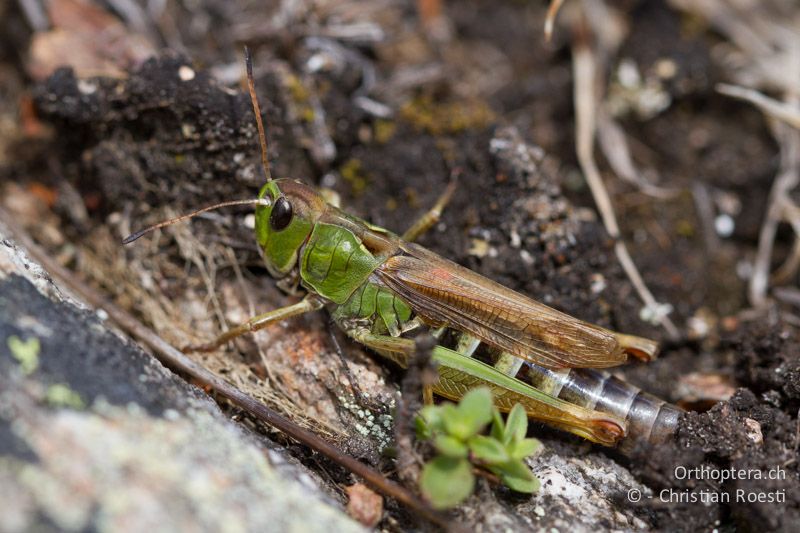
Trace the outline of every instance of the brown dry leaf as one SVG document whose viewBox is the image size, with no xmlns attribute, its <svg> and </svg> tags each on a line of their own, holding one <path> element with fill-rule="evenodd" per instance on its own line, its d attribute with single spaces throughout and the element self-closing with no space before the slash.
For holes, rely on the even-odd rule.
<svg viewBox="0 0 800 533">
<path fill-rule="evenodd" d="M 154 54 L 155 48 L 144 36 L 129 30 L 114 16 L 97 6 L 82 0 L 53 0 L 49 5 L 48 11 L 53 27 L 51 31 L 37 33 L 33 36 L 27 68 L 30 75 L 37 80 L 44 80 L 59 66 L 72 66 L 79 78 L 97 76 L 122 77 L 125 69 L 135 66 Z"/>
<path fill-rule="evenodd" d="M 349 498 L 347 506 L 347 514 L 364 525 L 371 528 L 376 526 L 380 522 L 383 512 L 383 498 L 364 484 L 358 483 L 344 488 Z"/>
</svg>

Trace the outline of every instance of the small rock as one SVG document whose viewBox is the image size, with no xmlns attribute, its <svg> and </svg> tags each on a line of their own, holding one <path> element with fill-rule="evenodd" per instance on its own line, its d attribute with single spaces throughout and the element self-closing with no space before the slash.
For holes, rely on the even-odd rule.
<svg viewBox="0 0 800 533">
<path fill-rule="evenodd" d="M 381 520 L 383 513 L 383 498 L 365 485 L 360 483 L 344 488 L 349 498 L 347 506 L 347 514 L 362 524 L 368 527 L 375 527 Z"/>
<path fill-rule="evenodd" d="M 745 418 L 744 422 L 746 429 L 746 436 L 756 444 L 760 446 L 763 442 L 763 436 L 759 422 L 751 418 Z"/>
</svg>

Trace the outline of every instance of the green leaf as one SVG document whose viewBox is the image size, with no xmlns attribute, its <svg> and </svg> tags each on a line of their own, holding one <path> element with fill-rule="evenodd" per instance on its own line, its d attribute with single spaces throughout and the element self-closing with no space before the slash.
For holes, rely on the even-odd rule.
<svg viewBox="0 0 800 533">
<path fill-rule="evenodd" d="M 473 437 L 468 441 L 468 445 L 475 458 L 479 459 L 489 464 L 499 464 L 507 462 L 510 458 L 505 448 L 502 443 L 495 439 L 487 436 L 478 435 Z"/>
<path fill-rule="evenodd" d="M 496 474 L 502 477 L 506 475 L 523 479 L 533 477 L 533 475 L 529 468 L 522 460 L 516 459 L 511 459 L 508 461 L 498 465 L 490 466 L 489 469 Z"/>
<path fill-rule="evenodd" d="M 516 491 L 523 492 L 531 492 L 537 490 L 539 486 L 539 481 L 524 462 L 512 459 L 501 465 L 493 466 L 489 466 L 488 469 L 500 477 L 504 484 Z"/>
<path fill-rule="evenodd" d="M 493 411 L 493 416 L 491 430 L 491 437 L 501 442 L 503 441 L 503 437 L 505 432 L 505 425 L 502 416 L 499 411 L 495 408 Z"/>
<path fill-rule="evenodd" d="M 526 438 L 516 442 L 512 442 L 508 449 L 510 456 L 515 459 L 523 459 L 535 453 L 540 448 L 541 444 L 537 439 Z"/>
<path fill-rule="evenodd" d="M 427 426 L 429 432 L 441 431 L 443 430 L 442 411 L 442 407 L 431 405 L 430 406 L 426 406 L 421 409 L 418 416 Z"/>
<path fill-rule="evenodd" d="M 520 478 L 512 476 L 501 476 L 501 480 L 506 486 L 515 491 L 523 493 L 532 493 L 537 492 L 540 486 L 540 480 L 532 474 L 530 478 Z"/>
<path fill-rule="evenodd" d="M 433 435 L 429 424 L 424 420 L 422 416 L 417 415 L 414 420 L 415 432 L 417 440 L 429 440 Z"/>
<path fill-rule="evenodd" d="M 473 413 L 460 409 L 456 406 L 451 404 L 442 405 L 442 417 L 444 429 L 448 434 L 462 441 L 466 441 L 481 430 L 482 426 L 476 419 Z"/>
<path fill-rule="evenodd" d="M 468 392 L 461 400 L 458 406 L 442 405 L 443 422 L 445 429 L 449 434 L 463 441 L 480 432 L 492 419 L 492 413 L 493 407 L 491 391 L 486 387 L 479 387 Z"/>
<path fill-rule="evenodd" d="M 425 406 L 419 412 L 415 420 L 415 427 L 418 440 L 427 440 L 431 439 L 437 434 L 445 432 L 444 421 L 444 407 L 450 406 L 452 409 L 452 404 L 447 404 L 440 406 Z"/>
<path fill-rule="evenodd" d="M 437 435 L 434 440 L 434 445 L 440 453 L 446 456 L 454 458 L 466 458 L 468 454 L 467 446 L 461 441 L 449 435 Z"/>
<path fill-rule="evenodd" d="M 477 428 L 481 428 L 487 424 L 492 420 L 493 405 L 492 394 L 488 387 L 479 387 L 468 391 L 461 400 L 458 406 L 459 411 L 464 414 L 468 414 L 471 421 Z"/>
<path fill-rule="evenodd" d="M 475 482 L 471 464 L 465 459 L 457 459 L 440 456 L 429 462 L 424 466 L 420 480 L 420 487 L 423 494 L 434 508 L 441 509 L 452 507 L 463 501 L 472 493 Z"/>
<path fill-rule="evenodd" d="M 528 423 L 527 414 L 524 408 L 519 404 L 515 404 L 508 416 L 506 422 L 505 433 L 503 441 L 506 444 L 524 439 L 527 432 Z"/>
</svg>

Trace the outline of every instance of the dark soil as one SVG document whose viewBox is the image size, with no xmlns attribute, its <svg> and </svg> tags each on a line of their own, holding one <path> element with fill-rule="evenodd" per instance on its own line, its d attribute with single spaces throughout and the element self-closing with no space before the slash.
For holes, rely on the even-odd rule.
<svg viewBox="0 0 800 533">
<path fill-rule="evenodd" d="M 439 43 L 420 32 L 412 7 L 394 6 L 373 17 L 392 37 L 383 42 L 323 38 L 316 44 L 305 37 L 325 34 L 335 23 L 322 12 L 277 30 L 267 23 L 271 14 L 211 1 L 199 4 L 199 13 L 174 12 L 185 53 L 164 52 L 133 69 L 125 79 L 101 77 L 82 80 L 67 67 L 36 84 L 22 70 L 29 34 L 5 31 L 19 13 L 1 23 L 0 67 L 16 73 L 18 89 L 2 96 L 4 103 L 32 95 L 38 117 L 52 132 L 34 140 L 2 141 L 21 156 L 0 162 L 0 175 L 31 193 L 32 183 L 60 193 L 47 212 L 62 238 L 49 238 L 36 216 L 27 220 L 30 231 L 70 264 L 145 319 L 152 319 L 128 294 L 84 268 L 80 250 L 98 252 L 98 232 L 107 231 L 107 247 L 126 232 L 163 218 L 165 205 L 178 212 L 219 201 L 252 196 L 263 179 L 249 97 L 240 87 L 215 80 L 208 68 L 240 61 L 240 44 L 250 43 L 256 56 L 257 86 L 267 124 L 273 175 L 294 177 L 337 191 L 349 211 L 398 232 L 437 199 L 454 169 L 460 172 L 459 187 L 440 224 L 420 242 L 442 255 L 561 310 L 606 327 L 659 339 L 664 347 L 659 361 L 619 369 L 629 382 L 680 405 L 683 379 L 692 372 L 725 377 L 737 391 L 705 412 L 689 412 L 681 423 L 674 443 L 619 459 L 653 489 L 654 498 L 637 503 L 619 500 L 654 530 L 788 530 L 800 521 L 800 480 L 798 476 L 800 357 L 797 328 L 780 307 L 746 315 L 745 281 L 736 269 L 753 255 L 779 153 L 762 115 L 748 105 L 721 98 L 712 88 L 726 77 L 711 55 L 721 36 L 702 30 L 686 33 L 682 16 L 654 1 L 624 1 L 631 31 L 618 52 L 645 73 L 666 57 L 678 68 L 664 88 L 672 104 L 651 118 L 622 117 L 635 157 L 657 172 L 660 186 L 681 191 L 669 199 L 651 198 L 602 167 L 631 253 L 657 301 L 669 302 L 683 338 L 676 340 L 640 317 L 641 302 L 616 259 L 613 242 L 600 223 L 575 161 L 569 33 L 563 28 L 549 47 L 539 37 L 544 9 L 539 3 L 460 1 L 444 5 L 456 39 Z M 193 221 L 190 233 L 201 243 L 231 246 L 248 282 L 262 291 L 267 308 L 285 301 L 266 279 L 251 232 L 239 220 L 224 213 Z M 167 240 L 140 252 L 111 251 L 109 257 L 128 256 L 159 273 L 154 282 L 164 295 L 188 306 L 187 290 L 205 304 L 199 271 L 178 242 Z M 734 198 L 741 207 L 731 236 L 717 237 L 698 211 L 697 187 L 716 197 Z M 784 473 L 782 479 L 680 479 L 675 467 Z M 729 503 L 665 503 L 658 498 L 664 488 L 685 495 L 704 492 L 729 495 Z M 318 332 L 301 349 L 326 344 L 323 318 L 294 321 L 286 339 L 305 328 Z M 736 501 L 740 494 L 784 494 L 782 503 Z M 366 96 L 389 106 L 392 116 L 380 117 L 358 102 Z M 306 66 L 324 48 L 333 67 L 313 73 Z M 688 321 L 707 316 L 708 332 L 698 337 L 689 334 Z M 184 19 L 203 15 L 208 19 L 207 35 L 198 35 Z M 775 258 L 783 259 L 792 242 L 790 233 L 780 233 Z M 528 144 L 542 147 L 533 161 L 522 158 L 514 148 Z M 64 198 L 64 182 L 84 205 L 76 211 Z M 385 377 L 374 361 L 356 352 L 358 363 Z M 223 266 L 219 283 L 235 283 L 236 271 Z M 335 396 L 345 378 L 332 375 L 328 389 Z M 436 74 L 424 79 L 418 70 L 432 64 Z M 245 348 L 239 358 L 256 367 Z M 181 68 L 191 69 L 192 79 L 181 79 Z M 402 85 L 416 71 L 421 81 Z M 491 77 L 506 81 L 493 88 Z"/>
</svg>

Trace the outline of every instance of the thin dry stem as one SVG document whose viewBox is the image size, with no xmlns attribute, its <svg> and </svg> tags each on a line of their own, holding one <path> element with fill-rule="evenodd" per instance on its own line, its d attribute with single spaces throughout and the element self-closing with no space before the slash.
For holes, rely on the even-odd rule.
<svg viewBox="0 0 800 533">
<path fill-rule="evenodd" d="M 772 285 L 778 285 L 786 283 L 792 280 L 800 268 L 800 207 L 786 196 L 783 200 L 783 217 L 792 227 L 795 233 L 795 238 L 792 249 L 789 255 L 782 265 L 771 275 L 770 280 Z"/>
<path fill-rule="evenodd" d="M 776 136 L 781 147 L 781 164 L 779 173 L 774 182 L 771 191 L 765 219 L 760 231 L 758 248 L 748 289 L 748 293 L 751 304 L 756 307 L 763 307 L 767 301 L 767 294 L 771 261 L 777 229 L 784 216 L 786 202 L 789 196 L 789 192 L 797 186 L 800 181 L 800 132 L 794 129 L 789 128 L 779 123 L 776 127 L 777 132 Z"/>
<path fill-rule="evenodd" d="M 800 129 L 800 109 L 785 102 L 781 102 L 765 95 L 757 90 L 744 87 L 727 84 L 717 84 L 716 89 L 719 93 L 746 101 L 751 103 L 757 107 L 765 114 L 788 124 L 795 128 Z"/>
<path fill-rule="evenodd" d="M 797 28 L 800 17 L 796 11 L 783 14 L 777 4 L 769 1 L 742 3 L 719 0 L 669 0 L 670 4 L 677 9 L 689 12 L 704 19 L 738 48 L 747 61 L 732 74 L 748 86 L 758 85 L 762 89 L 778 91 L 782 93 L 800 94 L 800 79 L 796 75 L 794 65 L 800 45 L 800 33 Z"/>
<path fill-rule="evenodd" d="M 555 22 L 558 13 L 564 1 L 565 0 L 551 0 L 550 4 L 547 11 L 544 29 L 545 38 L 546 42 L 550 42 L 551 40 Z"/>
<path fill-rule="evenodd" d="M 621 236 L 614 208 L 593 156 L 593 148 L 596 130 L 596 119 L 598 99 L 595 90 L 597 83 L 596 61 L 586 41 L 579 35 L 573 47 L 573 69 L 575 81 L 574 96 L 576 115 L 576 150 L 579 163 L 589 186 L 607 232 L 616 241 L 615 252 L 624 270 L 646 307 L 652 310 L 654 318 L 666 331 L 671 338 L 676 339 L 680 337 L 679 331 L 667 316 L 658 312 L 661 307 L 647 287 L 633 261 Z"/>
<path fill-rule="evenodd" d="M 706 250 L 712 251 L 718 249 L 720 242 L 715 227 L 715 218 L 714 207 L 709 193 L 708 186 L 700 181 L 696 181 L 692 186 L 692 194 L 694 201 L 696 211 L 703 228 L 703 232 Z"/>
<path fill-rule="evenodd" d="M 783 264 L 774 271 L 770 278 L 770 283 L 774 286 L 781 285 L 790 282 L 796 275 L 800 267 L 800 236 L 796 236 L 793 245 L 791 252 Z"/>
<path fill-rule="evenodd" d="M 219 326 L 223 330 L 227 327 L 223 311 L 217 295 L 216 285 L 215 281 L 217 268 L 215 259 L 217 254 L 213 253 L 201 241 L 196 238 L 189 227 L 175 227 L 172 232 L 182 257 L 196 266 L 204 285 L 207 297 L 210 302 Z"/>
<path fill-rule="evenodd" d="M 599 110 L 597 116 L 598 139 L 600 147 L 609 165 L 616 175 L 634 186 L 645 195 L 660 199 L 671 199 L 680 194 L 680 190 L 660 187 L 648 182 L 637 168 L 633 160 L 625 133 L 620 125 L 604 110 Z"/>
<path fill-rule="evenodd" d="M 269 391 L 277 391 L 272 393 L 284 412 L 290 412 L 294 410 L 294 405 L 290 401 L 291 396 L 282 383 L 276 379 L 263 346 L 260 342 L 254 343 L 264 370 Z M 248 312 L 248 317 L 256 316 L 257 310 L 252 297 L 252 293 L 245 280 L 241 267 L 233 249 L 229 248 L 225 248 L 224 252 L 230 265 L 233 269 L 242 294 L 243 294 L 247 304 Z M 332 435 L 336 432 L 333 428 L 326 425 L 326 431 Z M 238 385 L 244 390 L 247 390 L 248 386 L 245 382 Z M 287 408 L 287 404 L 291 404 L 291 408 Z"/>
<path fill-rule="evenodd" d="M 781 4 L 767 0 L 763 2 L 739 3 L 716 0 L 670 0 L 671 5 L 705 19 L 738 49 L 736 60 L 731 62 L 731 76 L 740 85 L 722 84 L 716 87 L 720 93 L 750 102 L 765 114 L 768 120 L 783 121 L 772 126 L 773 135 L 780 147 L 781 161 L 780 168 L 771 188 L 768 205 L 760 231 L 758 247 L 748 288 L 750 304 L 761 309 L 767 302 L 774 245 L 779 223 L 789 221 L 797 231 L 800 226 L 791 208 L 793 204 L 790 195 L 800 181 L 800 101 L 800 16 L 796 10 L 783 11 Z M 773 282 L 787 282 L 797 271 L 799 264 L 800 245 L 796 241 L 791 255 L 772 277 Z M 762 91 L 775 92 L 783 95 L 783 102 L 767 96 Z"/>
</svg>

